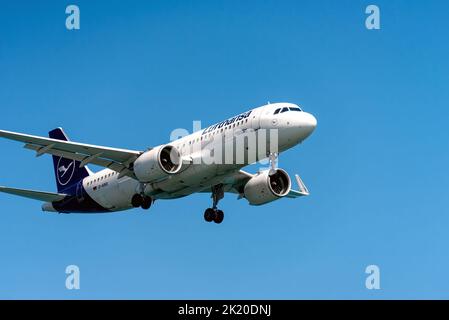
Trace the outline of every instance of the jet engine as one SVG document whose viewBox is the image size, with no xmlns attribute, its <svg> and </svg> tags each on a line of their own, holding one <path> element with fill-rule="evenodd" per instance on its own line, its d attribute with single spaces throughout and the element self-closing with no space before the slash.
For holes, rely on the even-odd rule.
<svg viewBox="0 0 449 320">
<path fill-rule="evenodd" d="M 144 153 L 134 162 L 134 173 L 140 182 L 152 182 L 164 178 L 165 176 L 175 174 L 180 171 L 182 164 L 181 156 L 178 150 L 174 147 L 169 145 L 160 146 Z"/>
<path fill-rule="evenodd" d="M 263 171 L 249 180 L 244 188 L 244 195 L 251 205 L 262 205 L 284 197 L 291 191 L 291 180 L 287 172 L 281 169 L 276 169 L 274 174 L 270 174 L 270 170 Z"/>
</svg>

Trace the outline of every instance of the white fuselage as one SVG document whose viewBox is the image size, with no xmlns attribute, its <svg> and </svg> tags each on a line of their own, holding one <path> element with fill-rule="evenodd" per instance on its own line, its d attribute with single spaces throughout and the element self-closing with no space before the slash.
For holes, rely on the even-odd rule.
<svg viewBox="0 0 449 320">
<path fill-rule="evenodd" d="M 270 146 L 273 145 L 273 135 L 267 134 L 266 143 L 262 143 L 268 149 L 262 154 L 257 156 L 256 162 L 266 158 L 270 152 L 282 152 L 300 143 L 311 134 L 316 125 L 316 120 L 311 114 L 297 110 L 298 106 L 287 103 L 268 104 L 248 111 L 249 117 L 237 116 L 221 123 L 196 132 L 169 143 L 179 151 L 187 164 L 183 167 L 182 171 L 163 180 L 144 185 L 140 182 L 130 177 L 119 177 L 118 173 L 109 169 L 102 170 L 84 179 L 83 186 L 90 197 L 103 207 L 111 211 L 125 210 L 132 207 L 130 200 L 134 194 L 143 192 L 154 199 L 170 199 L 182 197 L 209 189 L 236 171 L 254 161 L 228 163 L 214 163 L 210 164 L 200 163 L 189 163 L 200 157 L 204 149 L 211 146 L 222 145 L 226 140 L 235 139 L 244 132 L 251 130 L 256 133 L 262 130 L 275 130 L 277 143 L 277 150 L 271 150 Z M 284 108 L 295 108 L 295 110 L 282 112 Z M 276 110 L 280 111 L 274 114 Z"/>
</svg>

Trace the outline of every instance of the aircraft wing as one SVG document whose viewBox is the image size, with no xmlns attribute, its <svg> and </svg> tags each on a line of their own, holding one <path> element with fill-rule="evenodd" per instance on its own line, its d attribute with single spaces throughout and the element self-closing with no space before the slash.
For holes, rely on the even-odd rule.
<svg viewBox="0 0 449 320">
<path fill-rule="evenodd" d="M 63 194 L 44 192 L 29 190 L 21 189 L 9 188 L 1 186 L 0 187 L 0 192 L 6 193 L 31 199 L 46 202 L 51 202 L 60 201 L 64 199 L 67 195 Z"/>
<path fill-rule="evenodd" d="M 123 176 L 129 176 L 135 178 L 134 173 L 128 167 L 144 152 L 140 151 L 128 150 L 78 143 L 70 141 L 65 141 L 43 137 L 0 130 L 0 137 L 25 143 L 25 148 L 37 151 L 36 156 L 40 156 L 44 154 L 49 154 L 79 161 L 82 166 L 90 163 L 111 169 L 119 173 Z"/>
<path fill-rule="evenodd" d="M 254 175 L 245 171 L 241 170 L 239 170 L 230 176 L 225 178 L 222 183 L 225 185 L 225 191 L 239 194 L 239 199 L 242 198 L 243 189 L 246 184 Z"/>
<path fill-rule="evenodd" d="M 241 170 L 224 179 L 223 183 L 225 187 L 225 191 L 228 192 L 240 194 L 239 198 L 243 197 L 242 196 L 242 191 L 245 185 L 254 175 L 249 173 Z M 291 189 L 289 193 L 285 196 L 288 198 L 296 198 L 310 195 L 309 191 L 299 175 L 296 174 L 295 177 L 299 190 Z"/>
</svg>

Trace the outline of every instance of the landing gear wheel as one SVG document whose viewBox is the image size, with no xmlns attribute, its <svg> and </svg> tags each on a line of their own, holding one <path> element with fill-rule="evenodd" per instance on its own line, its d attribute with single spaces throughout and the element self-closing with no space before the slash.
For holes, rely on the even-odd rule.
<svg viewBox="0 0 449 320">
<path fill-rule="evenodd" d="M 222 210 L 216 210 L 215 214 L 214 221 L 216 224 L 221 224 L 223 222 L 224 218 L 224 214 Z"/>
<path fill-rule="evenodd" d="M 204 214 L 204 218 L 206 222 L 210 222 L 214 221 L 215 215 L 215 210 L 211 209 L 213 208 L 210 208 L 206 209 L 206 210 Z"/>
<path fill-rule="evenodd" d="M 131 202 L 132 206 L 136 208 L 141 207 L 144 201 L 143 197 L 141 195 L 137 194 L 136 194 L 132 197 Z"/>
<path fill-rule="evenodd" d="M 148 197 L 143 197 L 143 202 L 141 206 L 142 209 L 146 210 L 150 209 L 150 208 L 152 204 L 152 198 Z"/>
<path fill-rule="evenodd" d="M 223 211 L 219 210 L 217 207 L 218 203 L 224 196 L 224 186 L 223 184 L 219 184 L 211 187 L 212 194 L 213 204 L 212 208 L 207 208 L 204 214 L 204 218 L 207 222 L 211 222 L 213 221 L 218 224 L 222 223 L 224 219 L 224 215 Z"/>
</svg>

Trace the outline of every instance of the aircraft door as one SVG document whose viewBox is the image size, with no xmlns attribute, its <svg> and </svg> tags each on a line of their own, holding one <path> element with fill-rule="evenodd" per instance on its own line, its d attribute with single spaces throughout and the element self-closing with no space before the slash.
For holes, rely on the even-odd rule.
<svg viewBox="0 0 449 320">
<path fill-rule="evenodd" d="M 262 109 L 260 108 L 253 110 L 250 116 L 251 126 L 252 129 L 256 130 L 260 129 L 261 125 L 260 124 L 260 117 Z"/>
<path fill-rule="evenodd" d="M 260 126 L 267 129 L 270 128 L 274 128 L 277 126 L 278 122 L 277 118 L 273 117 L 273 112 L 275 111 L 271 108 L 267 108 L 269 107 L 265 108 L 262 108 L 259 116 L 260 120 L 259 122 Z"/>
</svg>

